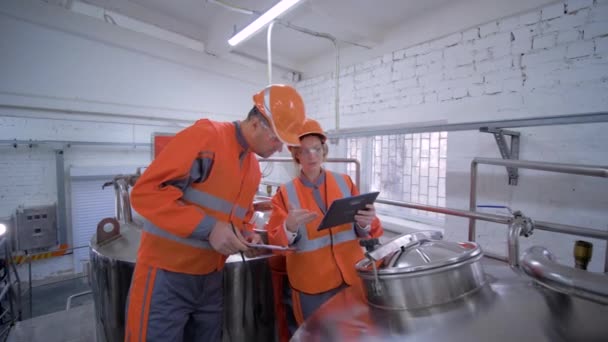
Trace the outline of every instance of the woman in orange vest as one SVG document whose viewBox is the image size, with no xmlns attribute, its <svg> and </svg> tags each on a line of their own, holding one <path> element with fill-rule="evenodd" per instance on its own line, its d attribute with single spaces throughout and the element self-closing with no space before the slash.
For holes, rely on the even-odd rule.
<svg viewBox="0 0 608 342">
<path fill-rule="evenodd" d="M 254 106 L 243 122 L 217 122 L 206 119 L 200 120 L 177 134 L 153 161 L 135 185 L 131 194 L 131 205 L 144 219 L 142 235 L 129 295 L 126 322 L 125 341 L 220 341 L 222 332 L 223 293 L 222 288 L 222 268 L 228 255 L 241 251 L 250 252 L 246 244 L 247 240 L 256 244 L 261 240 L 252 230 L 250 223 L 253 212 L 253 202 L 261 177 L 260 167 L 254 153 L 265 158 L 282 149 L 283 144 L 299 144 L 298 136 L 305 117 L 302 99 L 293 87 L 272 84 L 253 96 Z"/>
<path fill-rule="evenodd" d="M 325 170 L 322 165 L 328 153 L 327 138 L 318 122 L 308 118 L 302 127 L 299 147 L 289 147 L 294 161 L 300 165 L 301 171 L 298 177 L 280 187 L 272 200 L 273 210 L 267 226 L 270 244 L 295 247 L 295 252 L 286 255 L 286 267 L 295 319 L 299 325 L 327 300 L 346 286 L 361 286 L 354 265 L 365 256 L 359 243 L 359 238 L 379 237 L 383 231 L 373 205 L 368 205 L 367 210 L 362 210 L 355 216 L 356 222 L 318 231 L 316 231 L 324 214 L 334 200 L 359 194 L 358 190 L 348 175 Z M 295 332 L 296 325 L 290 324 L 291 333 Z"/>
</svg>

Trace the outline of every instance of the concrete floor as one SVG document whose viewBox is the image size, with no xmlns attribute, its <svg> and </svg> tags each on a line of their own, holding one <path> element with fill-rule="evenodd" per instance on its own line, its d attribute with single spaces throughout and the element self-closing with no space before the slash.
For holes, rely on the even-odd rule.
<svg viewBox="0 0 608 342">
<path fill-rule="evenodd" d="M 22 320 L 48 314 L 66 309 L 66 303 L 69 297 L 75 294 L 90 291 L 90 287 L 83 276 L 76 278 L 66 279 L 50 282 L 45 284 L 33 286 L 31 295 L 32 299 L 32 305 L 30 305 L 30 297 L 28 294 L 27 284 L 22 284 L 22 293 L 25 293 L 22 297 Z M 74 307 L 92 301 L 92 294 L 80 296 L 71 300 L 71 306 Z"/>
<path fill-rule="evenodd" d="M 87 294 L 73 298 L 70 302 L 70 309 L 66 311 L 66 304 L 70 296 L 91 290 L 84 277 L 53 282 L 33 287 L 31 295 L 32 299 L 31 304 L 26 288 L 21 289 L 25 293 L 22 299 L 22 319 L 11 329 L 7 341 L 13 342 L 95 342 L 94 313 L 92 294 Z"/>
<path fill-rule="evenodd" d="M 8 337 L 7 342 L 95 342 L 94 314 L 94 310 L 92 301 L 87 303 L 73 308 L 69 310 L 64 310 L 18 322 L 11 330 Z"/>
</svg>

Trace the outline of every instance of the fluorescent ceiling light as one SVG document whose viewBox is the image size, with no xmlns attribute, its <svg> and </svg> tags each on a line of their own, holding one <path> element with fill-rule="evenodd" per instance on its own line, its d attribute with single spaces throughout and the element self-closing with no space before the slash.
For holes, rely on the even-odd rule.
<svg viewBox="0 0 608 342">
<path fill-rule="evenodd" d="M 251 36 L 256 33 L 261 29 L 267 24 L 291 8 L 301 0 L 282 0 L 266 12 L 259 17 L 254 21 L 227 41 L 231 46 L 235 46 L 242 42 Z"/>
</svg>

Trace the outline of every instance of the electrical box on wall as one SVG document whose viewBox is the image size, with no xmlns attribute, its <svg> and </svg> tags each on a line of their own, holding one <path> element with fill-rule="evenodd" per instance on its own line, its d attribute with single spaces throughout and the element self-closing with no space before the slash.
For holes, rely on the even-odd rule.
<svg viewBox="0 0 608 342">
<path fill-rule="evenodd" d="M 51 247 L 58 245 L 56 211 L 56 204 L 51 205 L 32 207 L 18 207 L 15 217 L 16 227 L 14 235 L 15 243 L 15 249 L 20 251 L 29 250 L 33 250 Z"/>
</svg>

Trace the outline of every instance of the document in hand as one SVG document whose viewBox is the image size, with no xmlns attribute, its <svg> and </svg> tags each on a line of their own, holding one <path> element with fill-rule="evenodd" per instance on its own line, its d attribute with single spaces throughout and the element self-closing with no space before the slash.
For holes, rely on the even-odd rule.
<svg viewBox="0 0 608 342">
<path fill-rule="evenodd" d="M 323 218 L 317 230 L 321 230 L 348 223 L 355 222 L 355 216 L 359 210 L 366 210 L 366 204 L 373 204 L 380 192 L 370 192 L 372 193 L 367 193 L 335 200 L 330 206 L 330 207 Z"/>
</svg>

